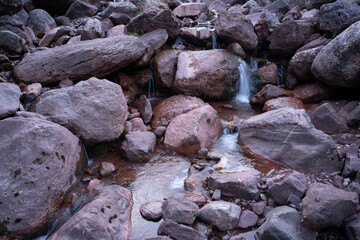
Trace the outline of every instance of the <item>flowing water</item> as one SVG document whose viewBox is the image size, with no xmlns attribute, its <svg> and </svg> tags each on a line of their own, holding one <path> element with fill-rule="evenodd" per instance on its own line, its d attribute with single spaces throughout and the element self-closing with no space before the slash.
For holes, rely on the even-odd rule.
<svg viewBox="0 0 360 240">
<path fill-rule="evenodd" d="M 250 96 L 252 88 L 252 82 L 254 73 L 258 68 L 257 62 L 256 59 L 251 58 L 250 64 L 249 64 L 241 58 L 239 58 L 239 63 L 240 63 L 238 68 L 240 73 L 240 80 L 239 78 L 237 89 L 239 89 L 239 91 L 236 97 L 236 100 L 242 103 L 249 103 L 250 99 Z"/>
</svg>

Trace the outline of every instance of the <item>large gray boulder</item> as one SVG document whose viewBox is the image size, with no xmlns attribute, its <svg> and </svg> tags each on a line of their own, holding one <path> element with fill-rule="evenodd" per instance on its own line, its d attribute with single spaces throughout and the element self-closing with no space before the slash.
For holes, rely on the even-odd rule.
<svg viewBox="0 0 360 240">
<path fill-rule="evenodd" d="M 36 36 L 40 38 L 44 36 L 48 31 L 56 27 L 56 25 L 55 21 L 45 10 L 41 9 L 33 9 L 29 14 L 29 16 L 27 22 L 27 26 L 29 26 L 33 31 Z"/>
<path fill-rule="evenodd" d="M 328 85 L 335 87 L 355 88 L 360 87 L 360 67 L 359 69 L 360 61 L 360 52 L 356 50 L 360 48 L 360 21 L 358 21 L 345 30 L 323 48 L 313 61 L 311 70 L 315 77 L 320 81 Z"/>
<path fill-rule="evenodd" d="M 65 239 L 63 240 L 82 239 L 96 240 L 101 239 L 129 239 L 131 232 L 131 211 L 133 203 L 131 191 L 118 185 L 109 185 L 101 187 L 97 190 L 95 196 L 83 207 L 48 238 L 50 240 Z"/>
<path fill-rule="evenodd" d="M 280 206 L 282 207 L 277 207 L 270 211 L 266 216 L 266 220 L 264 224 L 256 231 L 255 238 L 257 240 L 267 240 L 271 239 L 284 240 L 316 240 L 316 232 L 309 230 L 302 225 L 301 220 L 300 214 L 294 209 L 290 207 L 286 206 Z"/>
<path fill-rule="evenodd" d="M 245 121 L 241 127 L 238 140 L 240 145 L 244 147 L 246 152 L 251 155 L 259 158 L 276 162 L 293 169 L 303 172 L 318 172 L 323 171 L 328 172 L 341 171 L 343 163 L 339 161 L 337 157 L 335 144 L 330 136 L 315 128 L 310 119 L 303 109 L 283 108 L 271 111 L 252 117 Z"/>
<path fill-rule="evenodd" d="M 27 83 L 31 83 L 38 82 L 44 84 L 53 84 L 66 79 L 73 80 L 83 80 L 94 76 L 100 78 L 127 66 L 134 62 L 144 54 L 145 48 L 143 44 L 137 37 L 129 36 L 119 36 L 105 39 L 97 39 L 90 41 L 84 41 L 65 45 L 42 51 L 35 52 L 25 56 L 21 62 L 14 68 L 14 75 L 17 80 Z"/>
<path fill-rule="evenodd" d="M 91 145 L 102 142 L 115 140 L 120 137 L 123 130 L 123 126 L 127 117 L 127 103 L 120 86 L 107 80 L 102 80 L 95 78 L 90 78 L 89 80 L 80 82 L 74 86 L 55 90 L 49 91 L 41 95 L 40 99 L 35 106 L 35 112 L 47 116 L 51 120 L 66 127 L 81 138 L 86 144 Z"/>
<path fill-rule="evenodd" d="M 37 234 L 47 225 L 62 202 L 66 191 L 82 176 L 85 166 L 85 159 L 82 154 L 80 143 L 78 138 L 65 128 L 57 124 L 42 119 L 33 114 L 25 117 L 14 117 L 5 119 L 0 121 L 0 160 L 1 164 L 0 175 L 0 223 L 1 229 L 11 233 L 12 237 L 28 238 Z"/>
<path fill-rule="evenodd" d="M 20 89 L 16 84 L 10 83 L 0 83 L 0 119 L 7 117 L 15 113 L 20 106 L 20 99 L 21 93 Z"/>
<path fill-rule="evenodd" d="M 174 85 L 174 90 L 179 93 L 201 97 L 203 96 L 212 98 L 223 99 L 228 99 L 236 95 L 236 83 L 239 79 L 240 74 L 238 67 L 240 63 L 237 56 L 226 51 L 208 50 L 203 51 L 188 51 L 180 53 L 177 64 L 177 70 Z"/>
<path fill-rule="evenodd" d="M 302 221 L 305 226 L 310 229 L 318 230 L 330 227 L 339 227 L 343 223 L 344 219 L 354 213 L 359 203 L 359 198 L 358 194 L 354 192 L 350 192 L 340 189 L 328 184 L 314 183 L 309 186 L 306 192 L 306 196 L 301 203 L 300 208 L 302 212 Z"/>
</svg>

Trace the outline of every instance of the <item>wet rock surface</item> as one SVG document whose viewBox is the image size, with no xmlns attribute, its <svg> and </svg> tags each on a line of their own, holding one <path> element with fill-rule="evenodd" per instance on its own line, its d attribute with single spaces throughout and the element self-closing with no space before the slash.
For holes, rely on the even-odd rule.
<svg viewBox="0 0 360 240">
<path fill-rule="evenodd" d="M 5 118 L 15 113 L 20 106 L 20 96 L 21 94 L 20 89 L 16 84 L 8 83 L 0 83 L 0 103 L 1 101 L 0 110 L 0 119 Z"/>
<path fill-rule="evenodd" d="M 165 200 L 162 206 L 162 216 L 165 220 L 169 219 L 177 223 L 182 224 L 190 225 L 194 222 L 196 217 L 199 215 L 200 211 L 199 207 L 196 204 L 189 200 L 184 198 L 183 199 L 179 199 L 169 198 L 169 199 Z"/>
</svg>

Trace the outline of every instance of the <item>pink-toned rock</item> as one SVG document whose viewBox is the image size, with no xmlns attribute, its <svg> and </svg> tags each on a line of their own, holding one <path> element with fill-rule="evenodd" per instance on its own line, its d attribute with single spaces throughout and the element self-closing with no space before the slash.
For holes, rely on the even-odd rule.
<svg viewBox="0 0 360 240">
<path fill-rule="evenodd" d="M 147 220 L 154 221 L 159 221 L 162 217 L 162 207 L 163 203 L 159 201 L 154 201 L 152 202 L 148 202 L 140 206 L 140 213 L 143 218 Z"/>
<path fill-rule="evenodd" d="M 110 175 L 112 173 L 116 170 L 116 168 L 113 163 L 107 162 L 102 162 L 100 166 L 100 172 L 101 176 L 105 177 L 106 176 Z"/>
<path fill-rule="evenodd" d="M 148 160 L 152 157 L 155 150 L 156 138 L 155 134 L 151 132 L 144 132 L 134 131 L 134 132 L 127 133 L 125 137 L 125 141 L 122 143 L 121 150 L 123 154 L 126 159 L 132 162 L 143 162 Z"/>
<path fill-rule="evenodd" d="M 110 29 L 107 33 L 107 37 L 110 37 L 123 36 L 127 34 L 127 30 L 125 25 L 118 25 Z"/>
<path fill-rule="evenodd" d="M 129 133 L 131 131 L 148 131 L 152 129 L 148 126 L 146 126 L 141 118 L 134 118 L 129 121 L 131 123 L 131 127 L 132 127 L 130 131 L 129 129 Z"/>
<path fill-rule="evenodd" d="M 20 89 L 16 84 L 10 83 L 0 83 L 0 103 L 1 101 L 0 108 L 0 119 L 7 117 L 13 114 L 19 109 L 20 105 L 20 98 L 21 94 Z"/>
<path fill-rule="evenodd" d="M 264 105 L 264 111 L 269 111 L 278 109 L 286 107 L 291 107 L 295 109 L 305 109 L 304 105 L 301 100 L 296 98 L 290 97 L 279 97 L 281 98 L 277 98 L 266 101 Z"/>
<path fill-rule="evenodd" d="M 294 95 L 293 94 L 292 92 L 278 87 L 270 84 L 269 84 L 264 87 L 251 99 L 250 103 L 253 104 L 263 104 L 268 100 L 280 97 L 289 96 L 289 97 Z"/>
<path fill-rule="evenodd" d="M 151 104 L 148 99 L 147 99 L 145 95 L 141 95 L 135 102 L 135 106 L 137 107 L 140 113 L 140 115 L 145 124 L 151 123 L 150 122 L 152 118 L 153 114 L 153 113 Z"/>
<path fill-rule="evenodd" d="M 269 64 L 259 68 L 255 73 L 258 77 L 259 78 L 256 82 L 256 85 L 261 88 L 268 84 L 276 85 L 276 86 L 278 85 L 277 74 L 277 65 L 274 63 L 270 63 L 272 64 Z"/>
<path fill-rule="evenodd" d="M 237 226 L 244 229 L 245 228 L 247 228 L 252 227 L 256 225 L 258 220 L 258 216 L 253 212 L 248 210 L 246 210 L 241 213 Z"/>
<path fill-rule="evenodd" d="M 103 26 L 100 20 L 91 18 L 87 20 L 83 29 L 81 33 L 81 40 L 90 40 L 98 38 L 102 38 L 105 34 L 105 31 L 103 30 Z"/>
<path fill-rule="evenodd" d="M 178 17 L 193 17 L 198 15 L 202 12 L 205 12 L 207 9 L 207 7 L 205 3 L 202 3 L 199 2 L 195 3 L 183 3 L 176 7 L 173 11 L 174 14 Z"/>
<path fill-rule="evenodd" d="M 228 47 L 230 51 L 231 51 L 236 55 L 244 59 L 246 59 L 246 54 L 242 47 L 241 46 L 241 45 L 235 42 L 231 43 L 230 43 Z"/>
<path fill-rule="evenodd" d="M 156 55 L 154 59 L 155 79 L 156 84 L 159 84 L 161 87 L 170 88 L 172 87 L 175 79 L 176 68 L 177 62 L 177 58 L 180 53 L 178 50 L 171 50 L 165 49 L 167 50 L 162 50 Z"/>
<path fill-rule="evenodd" d="M 297 87 L 292 91 L 294 97 L 300 99 L 304 103 L 306 103 L 319 102 L 323 100 L 330 99 L 335 96 L 336 92 L 335 90 L 328 87 L 318 82 L 316 83 L 305 84 Z"/>
<path fill-rule="evenodd" d="M 70 6 L 65 15 L 67 17 L 71 20 L 84 17 L 91 17 L 95 15 L 98 11 L 98 8 L 95 6 L 84 1 L 79 0 L 75 0 Z"/>
<path fill-rule="evenodd" d="M 159 126 L 168 126 L 171 121 L 176 117 L 180 115 L 205 105 L 205 103 L 200 99 L 195 97 L 180 95 L 176 95 L 169 98 L 162 100 L 159 104 L 154 107 L 154 117 L 151 124 L 152 127 L 155 128 Z"/>
<path fill-rule="evenodd" d="M 29 13 L 29 17 L 27 21 L 27 26 L 29 26 L 33 31 L 36 36 L 40 38 L 44 36 L 47 32 L 56 27 L 56 25 L 55 21 L 45 10 L 41 9 L 34 9 Z"/>
<path fill-rule="evenodd" d="M 179 115 L 171 121 L 166 131 L 164 143 L 171 148 L 181 153 L 186 154 L 196 154 L 200 149 L 205 148 L 217 140 L 221 133 L 221 126 L 219 117 L 217 111 L 207 104 L 202 107 L 193 110 L 187 113 Z"/>
<path fill-rule="evenodd" d="M 146 48 L 146 51 L 144 55 L 140 58 L 136 64 L 139 67 L 145 66 L 149 64 L 152 57 L 154 53 L 162 47 L 166 42 L 168 38 L 167 30 L 163 29 L 157 29 L 157 30 L 147 33 L 141 36 L 140 39 L 144 44 Z"/>
</svg>

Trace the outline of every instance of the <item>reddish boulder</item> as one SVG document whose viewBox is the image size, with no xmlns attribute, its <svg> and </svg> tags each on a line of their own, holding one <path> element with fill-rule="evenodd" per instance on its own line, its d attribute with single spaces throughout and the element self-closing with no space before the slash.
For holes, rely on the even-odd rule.
<svg viewBox="0 0 360 240">
<path fill-rule="evenodd" d="M 270 84 L 269 84 L 264 87 L 251 99 L 250 103 L 253 104 L 263 104 L 267 101 L 275 98 L 282 97 L 293 96 L 293 94 L 292 92 L 278 87 Z"/>
<path fill-rule="evenodd" d="M 198 16 L 201 12 L 205 12 L 207 9 L 207 7 L 205 3 L 195 2 L 197 3 L 183 3 L 178 6 L 173 10 L 173 14 L 178 17 L 193 17 Z"/>
<path fill-rule="evenodd" d="M 40 38 L 44 36 L 48 31 L 56 27 L 56 25 L 55 21 L 45 10 L 41 9 L 33 9 L 29 14 L 28 20 L 26 25 L 30 27 L 33 31 L 36 36 Z"/>
<path fill-rule="evenodd" d="M 134 131 L 129 133 L 125 135 L 125 140 L 122 144 L 121 149 L 123 156 L 128 160 L 132 162 L 143 162 L 149 160 L 153 155 L 155 151 L 156 137 L 154 133 L 145 131 L 144 132 Z"/>
<path fill-rule="evenodd" d="M 278 109 L 286 107 L 290 107 L 296 109 L 305 109 L 305 108 L 301 100 L 296 98 L 290 97 L 279 97 L 281 98 L 277 98 L 266 101 L 264 105 L 264 111 L 269 111 Z"/>
<path fill-rule="evenodd" d="M 163 29 L 157 29 L 157 30 L 147 33 L 141 36 L 140 39 L 144 44 L 146 48 L 146 51 L 144 55 L 137 61 L 136 65 L 139 67 L 145 66 L 149 64 L 152 57 L 154 53 L 160 49 L 166 42 L 168 38 L 167 30 Z"/>
<path fill-rule="evenodd" d="M 272 64 L 269 64 L 259 68 L 255 73 L 255 74 L 258 78 L 255 83 L 256 86 L 260 88 L 263 88 L 265 85 L 270 84 L 277 86 L 278 85 L 277 74 L 277 65 L 274 63 L 270 63 Z"/>
<path fill-rule="evenodd" d="M 323 100 L 330 99 L 335 96 L 336 92 L 335 90 L 328 87 L 318 82 L 314 83 L 313 83 L 301 85 L 295 88 L 292 92 L 294 97 L 300 99 L 303 103 L 307 103 L 318 102 Z"/>
<path fill-rule="evenodd" d="M 65 15 L 67 17 L 71 20 L 78 18 L 87 17 L 91 17 L 95 15 L 97 13 L 98 9 L 97 7 L 93 5 L 86 2 L 79 0 L 77 0 L 71 4 Z"/>
<path fill-rule="evenodd" d="M 160 85 L 162 87 L 168 88 L 172 88 L 175 79 L 177 60 L 177 58 L 180 53 L 178 50 L 170 50 L 166 49 L 168 50 L 162 50 L 156 55 L 154 59 L 155 79 L 156 84 Z"/>
</svg>

